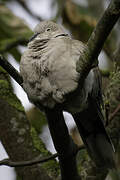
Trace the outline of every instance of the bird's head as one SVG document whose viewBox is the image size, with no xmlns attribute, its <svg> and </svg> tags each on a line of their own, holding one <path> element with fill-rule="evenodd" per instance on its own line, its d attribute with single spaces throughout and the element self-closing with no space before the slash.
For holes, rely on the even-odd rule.
<svg viewBox="0 0 120 180">
<path fill-rule="evenodd" d="M 37 25 L 36 26 L 34 29 L 34 35 L 31 37 L 29 42 L 38 42 L 44 40 L 50 40 L 50 39 L 58 37 L 62 35 L 64 36 L 68 36 L 68 33 L 67 35 L 63 27 L 62 26 L 51 21 L 43 21 L 41 22 Z"/>
</svg>

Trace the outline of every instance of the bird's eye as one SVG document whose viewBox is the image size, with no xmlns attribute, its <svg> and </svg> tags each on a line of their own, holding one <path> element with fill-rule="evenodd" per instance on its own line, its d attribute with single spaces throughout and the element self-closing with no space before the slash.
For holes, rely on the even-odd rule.
<svg viewBox="0 0 120 180">
<path fill-rule="evenodd" d="M 47 27 L 46 31 L 50 31 L 52 29 L 48 28 Z"/>
</svg>

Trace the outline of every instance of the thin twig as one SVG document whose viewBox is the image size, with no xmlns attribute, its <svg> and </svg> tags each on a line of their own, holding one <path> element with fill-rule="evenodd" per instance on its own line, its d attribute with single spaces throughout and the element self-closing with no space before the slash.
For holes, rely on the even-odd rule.
<svg viewBox="0 0 120 180">
<path fill-rule="evenodd" d="M 45 159 L 41 159 L 37 158 L 39 159 L 36 158 L 32 160 L 26 161 L 22 161 L 16 162 L 12 161 L 9 159 L 5 159 L 1 161 L 0 162 L 0 167 L 2 165 L 11 166 L 9 167 L 14 167 L 29 166 L 34 165 L 40 163 L 47 162 L 45 161 L 51 160 L 57 157 L 58 156 L 57 152 L 56 154 L 52 155 L 49 157 L 43 158 Z"/>
<path fill-rule="evenodd" d="M 119 104 L 116 109 L 115 109 L 113 113 L 111 113 L 109 117 L 109 121 L 111 121 L 114 117 L 120 110 L 120 104 Z"/>
<path fill-rule="evenodd" d="M 12 161 L 9 159 L 4 159 L 1 161 L 0 162 L 0 166 L 4 165 L 7 166 L 12 167 L 16 167 L 31 166 L 39 163 L 43 163 L 53 159 L 57 157 L 58 157 L 58 153 L 56 153 L 48 157 L 44 158 L 41 159 L 40 156 L 36 158 L 32 159 L 34 160 L 22 161 L 16 162 Z M 73 156 L 77 154 L 78 152 L 79 151 L 86 148 L 84 147 L 86 146 L 82 145 L 80 146 L 79 146 L 75 154 L 73 154 Z"/>
<path fill-rule="evenodd" d="M 20 86 L 22 86 L 23 80 L 23 79 L 20 75 L 20 73 L 6 60 L 1 54 L 0 57 L 0 64 L 9 74 Z"/>
</svg>

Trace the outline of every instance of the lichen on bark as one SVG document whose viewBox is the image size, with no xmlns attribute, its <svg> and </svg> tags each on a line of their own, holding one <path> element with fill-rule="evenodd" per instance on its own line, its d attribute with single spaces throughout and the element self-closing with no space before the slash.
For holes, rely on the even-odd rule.
<svg viewBox="0 0 120 180">
<path fill-rule="evenodd" d="M 39 149 L 40 154 L 41 154 L 45 157 L 49 157 L 51 154 L 45 147 L 44 143 L 42 141 L 38 136 L 36 131 L 32 126 L 31 130 L 31 134 L 34 146 L 35 146 L 38 151 Z M 49 161 L 48 161 L 43 164 L 43 168 L 45 168 L 47 172 L 47 169 L 49 174 L 51 176 L 53 176 L 57 178 L 58 174 L 60 174 L 60 171 L 59 166 L 56 160 L 51 160 Z"/>
<path fill-rule="evenodd" d="M 12 91 L 12 88 L 10 84 L 10 80 L 9 77 L 8 77 L 6 72 L 1 68 L 0 69 L 0 75 L 7 77 L 7 79 L 0 79 L 0 98 L 6 100 L 10 105 L 14 107 L 18 110 L 20 111 L 24 111 L 24 110 L 23 106 L 22 106 L 20 101 Z"/>
<path fill-rule="evenodd" d="M 0 69 L 0 137 L 1 141 L 7 152 L 9 156 L 12 161 L 22 161 L 31 160 L 40 155 L 42 159 L 43 158 L 51 153 L 48 153 L 40 139 L 36 140 L 36 144 L 38 143 L 37 149 L 33 141 L 33 140 L 32 136 L 30 132 L 30 123 L 27 118 L 25 114 L 24 109 L 14 93 L 13 94 L 13 89 L 11 85 L 10 79 L 6 71 L 1 68 Z M 37 164 L 33 166 L 22 167 L 16 168 L 17 173 L 20 178 L 22 177 L 26 180 L 33 180 L 34 177 L 36 180 L 43 179 L 48 180 L 57 179 L 59 175 L 59 169 L 58 165 L 55 160 L 52 160 L 44 164 Z M 33 133 L 35 138 L 37 139 L 37 134 Z"/>
</svg>

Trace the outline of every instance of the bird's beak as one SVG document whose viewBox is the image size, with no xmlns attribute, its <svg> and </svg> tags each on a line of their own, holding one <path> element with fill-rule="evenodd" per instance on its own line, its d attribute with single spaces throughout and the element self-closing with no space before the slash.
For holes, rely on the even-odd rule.
<svg viewBox="0 0 120 180">
<path fill-rule="evenodd" d="M 35 33 L 29 40 L 30 43 L 34 38 L 36 38 L 39 33 Z"/>
</svg>

